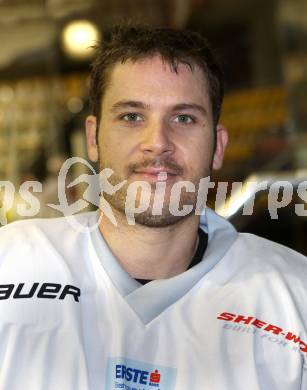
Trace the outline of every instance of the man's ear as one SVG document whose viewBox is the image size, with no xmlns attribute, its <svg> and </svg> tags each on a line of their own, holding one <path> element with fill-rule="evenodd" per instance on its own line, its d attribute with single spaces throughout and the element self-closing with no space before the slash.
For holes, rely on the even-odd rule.
<svg viewBox="0 0 307 390">
<path fill-rule="evenodd" d="M 86 123 L 85 121 L 86 129 L 87 151 L 89 159 L 93 162 L 97 162 L 98 160 L 98 146 L 96 140 L 97 126 L 97 122 L 96 117 L 91 115 L 86 118 Z"/>
<path fill-rule="evenodd" d="M 213 169 L 217 170 L 221 168 L 222 166 L 225 151 L 228 140 L 228 132 L 225 126 L 219 123 L 217 126 L 216 133 L 216 147 L 213 159 L 213 166 L 212 164 Z"/>
</svg>

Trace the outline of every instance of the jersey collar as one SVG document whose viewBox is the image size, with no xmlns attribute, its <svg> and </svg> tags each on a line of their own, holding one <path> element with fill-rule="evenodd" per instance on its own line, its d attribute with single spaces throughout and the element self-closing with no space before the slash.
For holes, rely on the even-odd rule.
<svg viewBox="0 0 307 390">
<path fill-rule="evenodd" d="M 155 280 L 144 285 L 140 284 L 126 272 L 116 259 L 108 246 L 98 228 L 90 232 L 91 241 L 102 266 L 117 289 L 142 322 L 146 325 L 186 294 L 191 288 L 203 278 L 207 276 L 209 272 L 222 258 L 236 239 L 238 234 L 233 226 L 227 221 L 208 208 L 206 208 L 200 218 L 200 228 L 204 230 L 208 235 L 208 245 L 204 255 L 202 261 L 190 269 L 172 278 L 160 280 Z M 91 216 L 97 220 L 99 216 L 98 211 Z"/>
</svg>

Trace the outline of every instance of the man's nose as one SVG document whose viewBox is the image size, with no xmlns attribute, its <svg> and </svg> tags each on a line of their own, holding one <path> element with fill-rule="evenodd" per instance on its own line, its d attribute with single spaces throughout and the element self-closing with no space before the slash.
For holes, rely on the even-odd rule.
<svg viewBox="0 0 307 390">
<path fill-rule="evenodd" d="M 140 147 L 143 153 L 148 154 L 157 155 L 168 154 L 172 154 L 175 148 L 174 144 L 172 140 L 172 130 L 168 124 L 161 120 L 159 121 L 154 121 L 149 124 L 146 128 L 144 132 L 143 138 L 141 142 Z"/>
</svg>

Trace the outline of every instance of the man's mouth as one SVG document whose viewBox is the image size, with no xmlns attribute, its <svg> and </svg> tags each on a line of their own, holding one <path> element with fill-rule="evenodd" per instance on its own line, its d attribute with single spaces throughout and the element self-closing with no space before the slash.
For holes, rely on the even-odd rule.
<svg viewBox="0 0 307 390">
<path fill-rule="evenodd" d="M 168 181 L 174 179 L 178 174 L 176 171 L 165 167 L 148 167 L 144 168 L 140 168 L 133 171 L 133 174 L 142 177 L 147 180 L 154 181 Z"/>
</svg>

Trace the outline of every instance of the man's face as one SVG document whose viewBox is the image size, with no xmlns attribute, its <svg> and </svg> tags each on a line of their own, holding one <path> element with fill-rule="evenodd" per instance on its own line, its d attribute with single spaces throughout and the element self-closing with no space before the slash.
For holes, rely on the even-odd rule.
<svg viewBox="0 0 307 390">
<path fill-rule="evenodd" d="M 123 213 L 125 212 L 126 193 L 128 185 L 135 181 L 145 181 L 150 184 L 152 192 L 150 206 L 147 211 L 136 216 L 136 222 L 148 226 L 167 226 L 179 221 L 180 217 L 172 215 L 169 209 L 171 191 L 173 184 L 179 181 L 189 181 L 195 184 L 196 190 L 200 179 L 209 176 L 212 168 L 218 169 L 221 165 L 227 137 L 225 129 L 219 126 L 217 133 L 217 146 L 214 152 L 214 128 L 212 110 L 206 80 L 200 68 L 195 65 L 193 72 L 186 64 L 179 64 L 177 73 L 171 70 L 170 66 L 162 61 L 159 56 L 133 62 L 129 61 L 123 64 L 117 64 L 112 71 L 110 79 L 103 98 L 98 138 L 98 148 L 95 142 L 96 125 L 94 116 L 87 118 L 87 136 L 89 157 L 93 160 L 99 160 L 100 169 L 111 168 L 115 173 L 110 180 L 113 185 L 126 179 L 128 184 L 111 196 L 104 195 L 113 208 Z M 153 197 L 160 172 L 167 172 L 166 187 L 162 215 L 152 215 Z M 181 193 L 181 204 L 196 205 L 197 193 L 185 192 L 184 189 Z"/>
</svg>

